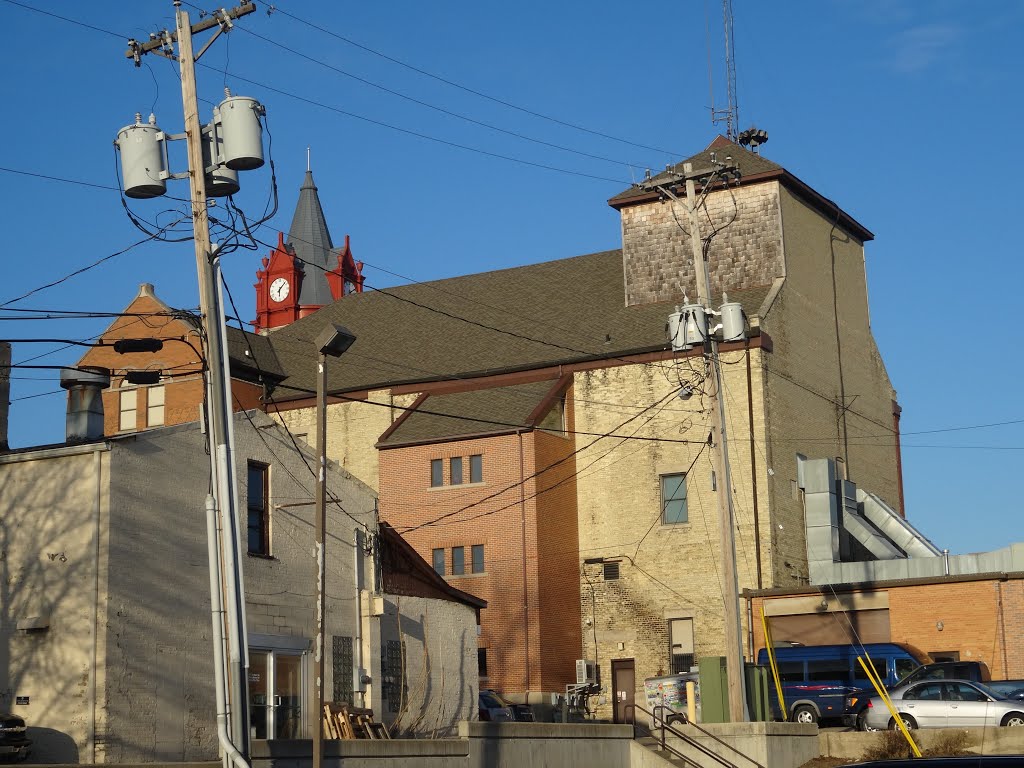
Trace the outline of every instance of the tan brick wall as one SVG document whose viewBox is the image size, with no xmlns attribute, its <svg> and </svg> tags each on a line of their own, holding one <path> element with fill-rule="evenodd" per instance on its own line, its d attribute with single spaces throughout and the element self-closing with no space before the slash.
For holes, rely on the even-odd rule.
<svg viewBox="0 0 1024 768">
<path fill-rule="evenodd" d="M 586 659 L 597 657 L 606 689 L 611 684 L 610 661 L 615 658 L 635 659 L 638 702 L 644 678 L 669 671 L 668 618 L 693 618 L 695 655 L 721 655 L 724 650 L 724 619 L 717 491 L 711 491 L 711 458 L 704 444 L 709 432 L 708 402 L 698 394 L 685 402 L 673 396 L 681 379 L 693 380 L 703 372 L 703 361 L 699 357 L 648 365 L 633 365 L 576 374 L 574 390 L 577 431 L 657 439 L 645 441 L 577 435 L 578 492 L 583 646 Z M 741 588 L 756 584 L 756 570 L 745 356 L 743 352 L 723 353 L 724 398 L 729 406 L 726 428 L 731 437 L 730 450 L 737 532 L 737 569 Z M 762 418 L 760 350 L 753 350 L 752 389 L 754 400 L 755 471 L 758 475 L 759 526 L 762 563 L 770 562 L 769 512 L 765 490 L 764 425 Z M 661 524 L 660 475 L 687 471 L 688 523 Z M 581 561 L 594 556 L 620 560 L 620 579 L 604 582 L 601 565 L 585 565 Z M 598 710 L 610 717 L 610 703 Z M 761 578 L 770 581 L 772 572 L 766 568 Z M 660 406 L 640 412 L 669 396 Z"/>
<path fill-rule="evenodd" d="M 796 490 L 796 453 L 812 458 L 844 456 L 838 351 L 833 303 L 830 233 L 834 237 L 835 263 L 843 377 L 846 399 L 846 426 L 849 436 L 848 475 L 861 489 L 873 491 L 898 509 L 899 498 L 892 404 L 895 395 L 871 333 L 868 312 L 863 245 L 839 228 L 832 234 L 832 222 L 782 189 L 781 206 L 785 237 L 786 279 L 772 308 L 761 319 L 761 325 L 773 338 L 773 354 L 764 357 L 769 431 L 769 460 L 774 473 L 769 481 L 776 542 L 774 567 L 780 584 L 807 582 L 802 500 Z"/>
<path fill-rule="evenodd" d="M 712 243 L 709 259 L 713 292 L 768 285 L 782 272 L 782 247 L 779 217 L 779 184 L 773 181 L 710 193 L 707 198 L 707 214 L 701 213 L 702 234 L 720 230 Z M 628 207 L 621 210 L 627 305 L 679 300 L 684 293 L 696 299 L 688 216 L 683 205 L 662 201 Z"/>
</svg>

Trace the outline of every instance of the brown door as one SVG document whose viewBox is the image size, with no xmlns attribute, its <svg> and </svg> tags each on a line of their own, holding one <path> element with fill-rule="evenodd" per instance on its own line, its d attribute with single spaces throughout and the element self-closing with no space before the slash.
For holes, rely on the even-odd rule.
<svg viewBox="0 0 1024 768">
<path fill-rule="evenodd" d="M 621 659 L 611 661 L 613 695 L 615 696 L 614 723 L 630 723 L 634 721 L 635 713 L 631 706 L 635 704 L 635 668 L 633 659 Z"/>
</svg>

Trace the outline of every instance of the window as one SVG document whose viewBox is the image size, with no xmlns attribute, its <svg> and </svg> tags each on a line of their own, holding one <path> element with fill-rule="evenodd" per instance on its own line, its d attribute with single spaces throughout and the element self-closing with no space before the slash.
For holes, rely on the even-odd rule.
<svg viewBox="0 0 1024 768">
<path fill-rule="evenodd" d="M 484 545 L 473 545 L 471 549 L 471 567 L 472 573 L 484 573 Z"/>
<path fill-rule="evenodd" d="M 268 480 L 269 468 L 266 464 L 249 461 L 248 466 L 247 491 L 248 525 L 248 552 L 252 554 L 270 556 Z"/>
<path fill-rule="evenodd" d="M 337 702 L 353 703 L 353 648 L 352 637 L 344 636 L 333 636 L 332 670 L 333 674 L 333 699 Z"/>
<path fill-rule="evenodd" d="M 120 431 L 133 430 L 137 428 L 137 389 L 129 389 L 120 391 L 120 402 L 119 427 Z"/>
<path fill-rule="evenodd" d="M 464 547 L 461 546 L 452 548 L 452 575 L 463 575 L 465 572 L 465 556 Z"/>
<path fill-rule="evenodd" d="M 462 457 L 451 457 L 450 462 L 450 481 L 452 485 L 458 485 L 463 483 L 463 462 Z"/>
<path fill-rule="evenodd" d="M 661 493 L 662 519 L 664 524 L 686 523 L 688 520 L 686 494 L 685 474 L 680 473 L 661 476 Z"/>
<path fill-rule="evenodd" d="M 896 680 L 901 680 L 918 667 L 917 662 L 911 659 L 903 659 L 897 658 L 895 661 Z M 855 674 L 855 678 L 860 678 L 862 674 L 858 663 L 857 668 L 858 672 Z"/>
<path fill-rule="evenodd" d="M 482 455 L 480 454 L 469 456 L 470 462 L 470 483 L 478 483 L 483 482 L 482 473 Z"/>
<path fill-rule="evenodd" d="M 162 426 L 165 422 L 165 389 L 163 385 L 150 387 L 147 391 L 147 425 L 152 427 L 155 426 Z"/>
<path fill-rule="evenodd" d="M 433 568 L 439 575 L 444 576 L 445 574 L 445 550 L 442 548 L 432 549 L 432 556 Z"/>
<path fill-rule="evenodd" d="M 431 478 L 430 483 L 431 487 L 438 487 L 443 486 L 444 482 L 443 469 L 443 459 L 433 459 L 431 462 Z"/>
<path fill-rule="evenodd" d="M 869 660 L 865 657 L 864 661 L 870 668 L 877 679 L 884 681 L 887 677 L 886 670 L 887 661 L 883 658 Z M 865 687 L 870 687 L 871 683 L 859 661 L 854 660 L 853 676 L 854 680 Z M 900 660 L 897 658 L 896 663 L 897 676 L 899 679 Z M 912 668 L 916 668 L 916 662 L 911 662 Z"/>
<path fill-rule="evenodd" d="M 672 675 L 688 672 L 695 665 L 693 631 L 693 620 L 689 618 L 669 620 L 670 663 Z"/>
<path fill-rule="evenodd" d="M 800 661 L 790 661 L 788 662 L 780 662 L 778 665 L 780 678 L 782 682 L 800 682 L 805 680 L 804 662 Z"/>
<path fill-rule="evenodd" d="M 605 581 L 616 580 L 620 578 L 620 564 L 617 562 L 607 562 L 603 564 L 603 577 Z"/>
<path fill-rule="evenodd" d="M 808 681 L 847 681 L 850 676 L 850 671 L 849 662 L 845 660 L 833 659 L 835 660 L 816 660 L 808 661 L 807 666 Z"/>
<path fill-rule="evenodd" d="M 478 648 L 477 654 L 478 662 L 478 675 L 480 678 L 484 678 L 488 677 L 487 662 L 487 648 Z"/>
</svg>

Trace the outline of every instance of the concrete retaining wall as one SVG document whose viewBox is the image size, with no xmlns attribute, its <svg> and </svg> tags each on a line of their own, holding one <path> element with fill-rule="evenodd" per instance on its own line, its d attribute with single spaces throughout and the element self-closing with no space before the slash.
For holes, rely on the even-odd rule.
<svg viewBox="0 0 1024 768">
<path fill-rule="evenodd" d="M 940 740 L 958 732 L 966 734 L 968 739 L 966 749 L 979 754 L 1024 754 L 1024 728 L 1004 728 L 991 727 L 985 728 L 931 729 L 914 731 L 913 736 L 923 751 L 931 748 Z M 860 759 L 866 750 L 878 743 L 881 735 L 877 733 L 845 732 L 838 731 L 822 731 L 818 738 L 821 757 L 832 757 Z"/>
<path fill-rule="evenodd" d="M 774 722 L 704 724 L 699 727 L 708 733 L 703 733 L 692 726 L 680 726 L 680 730 L 716 754 L 733 763 L 739 768 L 755 768 L 759 765 L 765 768 L 796 768 L 819 755 L 818 729 L 814 725 Z M 715 762 L 677 737 L 669 734 L 666 740 L 667 744 L 702 765 L 709 765 Z M 710 734 L 734 748 L 730 749 L 706 734 Z"/>
</svg>

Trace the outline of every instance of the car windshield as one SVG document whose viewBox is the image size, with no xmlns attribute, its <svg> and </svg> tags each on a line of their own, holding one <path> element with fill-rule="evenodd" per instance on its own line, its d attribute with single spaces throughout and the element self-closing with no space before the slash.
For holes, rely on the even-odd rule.
<svg viewBox="0 0 1024 768">
<path fill-rule="evenodd" d="M 480 704 L 487 708 L 499 708 L 507 706 L 503 701 L 493 694 L 485 692 L 480 692 Z"/>
</svg>

